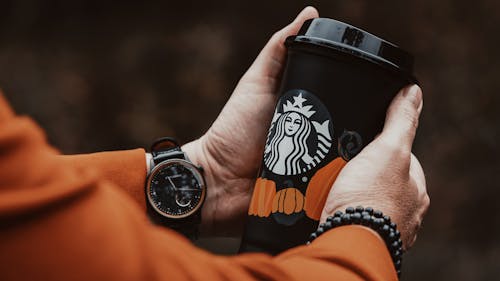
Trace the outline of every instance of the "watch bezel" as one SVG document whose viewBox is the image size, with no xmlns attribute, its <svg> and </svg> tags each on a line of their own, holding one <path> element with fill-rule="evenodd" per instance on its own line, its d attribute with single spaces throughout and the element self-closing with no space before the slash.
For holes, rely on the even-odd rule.
<svg viewBox="0 0 500 281">
<path fill-rule="evenodd" d="M 202 174 L 194 164 L 188 161 L 181 159 L 168 159 L 156 165 L 152 170 L 149 176 L 146 188 L 146 192 L 149 203 L 155 212 L 167 218 L 172 219 L 180 219 L 188 217 L 192 215 L 198 211 L 204 203 L 206 195 L 206 185 Z M 151 185 L 153 177 L 160 171 L 167 166 L 171 166 L 175 164 L 178 164 L 183 166 L 190 170 L 198 181 L 202 190 L 202 194 L 198 203 L 193 209 L 186 213 L 181 215 L 174 215 L 168 214 L 158 208 L 155 203 L 151 196 Z"/>
</svg>

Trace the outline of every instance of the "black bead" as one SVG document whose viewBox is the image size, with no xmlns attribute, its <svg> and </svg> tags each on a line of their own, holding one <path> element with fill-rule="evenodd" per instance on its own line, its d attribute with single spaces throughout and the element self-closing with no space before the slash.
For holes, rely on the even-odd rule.
<svg viewBox="0 0 500 281">
<path fill-rule="evenodd" d="M 344 213 L 340 211 L 336 211 L 334 214 L 334 217 L 341 217 L 343 214 Z"/>
<path fill-rule="evenodd" d="M 391 222 L 390 225 L 391 228 L 396 229 L 397 227 L 397 225 L 393 222 Z"/>
<path fill-rule="evenodd" d="M 361 215 L 362 217 L 366 216 L 370 216 L 370 214 L 368 212 L 364 211 L 360 213 L 362 214 Z"/>
<path fill-rule="evenodd" d="M 324 228 L 323 227 L 319 227 L 316 231 L 316 232 L 318 236 L 324 233 Z"/>
<path fill-rule="evenodd" d="M 393 261 L 397 260 L 398 258 L 396 255 L 400 253 L 397 251 L 392 251 L 394 252 L 390 252 L 391 257 Z"/>
<path fill-rule="evenodd" d="M 391 248 L 396 251 L 398 250 L 400 246 L 398 242 L 399 241 L 395 241 L 391 243 Z"/>
<path fill-rule="evenodd" d="M 402 264 L 401 259 L 398 259 L 398 260 L 394 262 L 394 263 L 396 270 L 400 270 L 402 266 Z"/>
<path fill-rule="evenodd" d="M 355 209 L 353 207 L 350 207 L 346 208 L 345 212 L 348 214 L 351 214 L 355 212 Z"/>
<path fill-rule="evenodd" d="M 392 241 L 396 242 L 398 241 L 394 241 L 397 239 L 395 233 L 396 232 L 390 232 L 388 236 L 387 235 L 388 241 L 388 242 L 392 242 Z"/>
<path fill-rule="evenodd" d="M 379 228 L 382 226 L 384 222 L 384 220 L 380 218 L 375 218 L 373 221 L 373 224 L 377 230 Z"/>
<path fill-rule="evenodd" d="M 323 227 L 325 231 L 331 229 L 332 227 L 332 223 L 331 221 L 327 221 L 324 225 Z"/>
<path fill-rule="evenodd" d="M 359 212 L 360 213 L 364 211 L 364 208 L 362 206 L 358 206 L 355 208 L 356 212 Z"/>
<path fill-rule="evenodd" d="M 373 215 L 377 218 L 381 218 L 383 217 L 383 213 L 379 210 L 375 210 L 373 213 Z"/>
<path fill-rule="evenodd" d="M 366 210 L 365 211 L 369 213 L 371 215 L 373 215 L 374 210 L 372 209 L 374 208 L 368 207 L 364 209 Z"/>
<path fill-rule="evenodd" d="M 327 217 L 326 221 L 329 222 L 331 222 L 332 221 L 334 217 L 332 216 L 328 216 L 330 217 Z"/>
<path fill-rule="evenodd" d="M 324 227 L 324 223 L 320 223 L 322 224 L 319 224 L 318 228 L 321 228 L 319 227 L 323 228 Z"/>
<path fill-rule="evenodd" d="M 309 237 L 309 241 L 312 241 L 317 238 L 317 234 L 316 233 L 312 233 Z"/>
<path fill-rule="evenodd" d="M 390 224 L 391 222 L 391 220 L 389 216 L 388 215 L 384 215 L 386 216 L 383 216 L 383 218 L 385 222 L 385 223 Z"/>
<path fill-rule="evenodd" d="M 333 227 L 336 227 L 341 225 L 342 223 L 342 219 L 339 217 L 335 217 L 334 219 L 333 217 L 332 223 Z"/>
<path fill-rule="evenodd" d="M 401 270 L 397 270 L 397 272 L 398 278 L 401 274 Z"/>
<path fill-rule="evenodd" d="M 355 213 L 351 215 L 351 218 L 354 223 L 358 223 L 360 222 L 362 217 L 360 213 Z"/>
<path fill-rule="evenodd" d="M 401 245 L 403 244 L 401 239 L 400 238 L 396 241 Z"/>
<path fill-rule="evenodd" d="M 397 238 L 400 238 L 400 232 L 398 230 L 394 230 L 396 231 L 394 232 Z"/>
<path fill-rule="evenodd" d="M 367 226 L 371 224 L 372 223 L 372 219 L 370 215 L 366 215 L 364 216 L 363 216 L 362 220 L 362 224 Z"/>
<path fill-rule="evenodd" d="M 349 214 L 345 213 L 347 214 L 342 215 L 342 222 L 345 226 L 345 224 L 350 224 L 351 222 L 351 218 L 350 214 Z"/>
<path fill-rule="evenodd" d="M 400 251 L 397 250 L 392 253 L 392 258 L 395 260 L 400 259 L 402 254 Z"/>
<path fill-rule="evenodd" d="M 383 235 L 384 236 L 388 235 L 390 231 L 390 227 L 386 224 L 384 224 L 379 230 Z"/>
</svg>

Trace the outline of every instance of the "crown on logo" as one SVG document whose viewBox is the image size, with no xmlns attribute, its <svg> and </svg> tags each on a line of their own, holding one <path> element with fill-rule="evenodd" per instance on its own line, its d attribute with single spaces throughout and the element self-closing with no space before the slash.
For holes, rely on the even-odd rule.
<svg viewBox="0 0 500 281">
<path fill-rule="evenodd" d="M 290 100 L 287 100 L 287 103 L 283 105 L 283 111 L 284 113 L 292 111 L 297 112 L 307 117 L 308 118 L 312 116 L 316 111 L 311 110 L 313 106 L 312 105 L 304 106 L 303 107 L 303 103 L 307 100 L 302 97 L 302 93 L 301 93 L 297 96 L 293 97 L 294 101 L 293 105 Z"/>
</svg>

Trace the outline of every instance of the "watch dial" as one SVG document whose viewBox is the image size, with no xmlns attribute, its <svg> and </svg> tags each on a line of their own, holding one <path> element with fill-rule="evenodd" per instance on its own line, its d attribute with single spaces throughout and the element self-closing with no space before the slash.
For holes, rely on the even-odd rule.
<svg viewBox="0 0 500 281">
<path fill-rule="evenodd" d="M 188 215 L 192 211 L 200 204 L 204 193 L 203 187 L 200 180 L 192 169 L 178 162 L 168 164 L 153 172 L 153 174 L 150 179 L 149 197 L 156 208 L 167 216 L 172 217 L 180 217 Z"/>
</svg>

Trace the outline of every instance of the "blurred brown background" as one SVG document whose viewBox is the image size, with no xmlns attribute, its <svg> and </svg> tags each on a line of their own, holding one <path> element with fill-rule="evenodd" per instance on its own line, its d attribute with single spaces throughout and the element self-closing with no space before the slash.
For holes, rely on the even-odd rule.
<svg viewBox="0 0 500 281">
<path fill-rule="evenodd" d="M 383 1 L 333 0 L 312 2 L 288 1 L 209 2 L 171 1 L 144 4 L 139 1 L 67 1 L 1 0 L 0 5 L 0 85 L 18 112 L 31 115 L 46 129 L 49 140 L 65 153 L 77 153 L 126 148 L 145 147 L 156 137 L 168 135 L 187 141 L 201 135 L 216 117 L 239 79 L 272 33 L 288 23 L 305 4 L 314 4 L 323 16 L 339 19 L 366 29 L 400 45 L 416 55 L 416 73 L 424 89 L 425 101 L 424 111 L 414 151 L 421 161 L 426 172 L 432 205 L 416 246 L 406 257 L 403 280 L 497 280 L 500 273 L 500 228 L 498 176 L 500 172 L 499 129 L 499 50 L 500 2 L 491 0 L 468 1 L 460 0 Z M 220 252 L 231 247 L 219 240 Z"/>
</svg>

